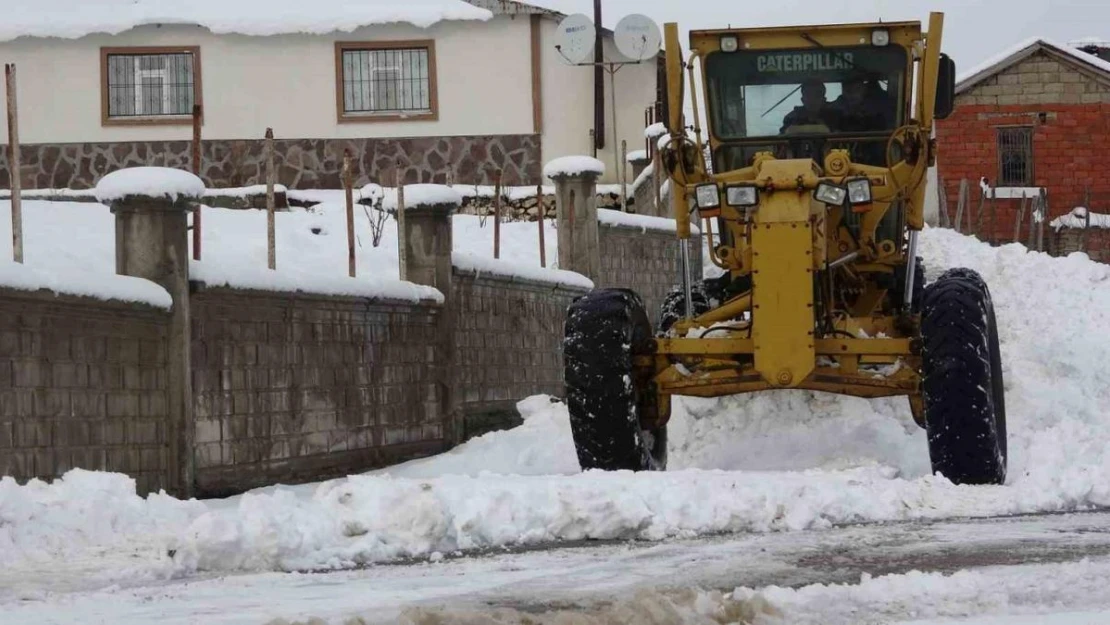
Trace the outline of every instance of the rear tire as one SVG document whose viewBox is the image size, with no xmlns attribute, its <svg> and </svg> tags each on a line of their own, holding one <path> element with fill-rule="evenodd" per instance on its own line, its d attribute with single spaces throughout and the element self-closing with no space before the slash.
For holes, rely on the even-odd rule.
<svg viewBox="0 0 1110 625">
<path fill-rule="evenodd" d="M 1007 452 L 1004 392 L 1000 354 L 993 305 L 987 285 L 976 272 L 966 269 L 954 269 L 947 272 L 924 290 L 922 301 L 922 384 L 929 451 L 934 473 L 940 473 L 956 484 L 1003 484 L 1006 476 Z"/>
<path fill-rule="evenodd" d="M 651 430 L 642 430 L 639 419 L 642 402 L 658 400 L 637 387 L 632 360 L 634 354 L 647 352 L 652 330 L 641 300 L 633 291 L 622 289 L 600 289 L 579 298 L 570 306 L 564 329 L 564 377 L 570 424 L 578 458 L 582 469 L 623 470 L 664 470 L 666 465 L 666 426 Z"/>
</svg>

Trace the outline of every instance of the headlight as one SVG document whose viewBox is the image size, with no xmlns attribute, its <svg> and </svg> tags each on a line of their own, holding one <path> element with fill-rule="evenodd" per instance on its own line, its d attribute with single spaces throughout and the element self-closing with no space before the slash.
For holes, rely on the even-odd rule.
<svg viewBox="0 0 1110 625">
<path fill-rule="evenodd" d="M 758 190 L 755 186 L 747 185 L 736 185 L 726 187 L 726 201 L 729 206 L 748 207 L 757 205 L 759 200 L 758 194 Z"/>
<path fill-rule="evenodd" d="M 843 206 L 848 194 L 847 188 L 828 182 L 820 182 L 817 187 L 814 193 L 814 197 L 819 201 L 832 206 Z"/>
<path fill-rule="evenodd" d="M 849 203 L 854 205 L 871 203 L 872 199 L 872 193 L 870 180 L 866 178 L 857 178 L 847 182 L 848 197 Z"/>
<path fill-rule="evenodd" d="M 890 40 L 889 30 L 884 29 L 876 29 L 871 33 L 872 44 L 875 46 L 885 46 L 889 44 Z"/>
<path fill-rule="evenodd" d="M 720 195 L 719 190 L 716 184 L 704 184 L 696 187 L 695 193 L 697 206 L 700 210 L 716 208 L 720 207 Z"/>
<path fill-rule="evenodd" d="M 721 36 L 720 43 L 720 47 L 723 52 L 729 53 L 737 51 L 738 47 L 738 37 L 730 35 Z"/>
</svg>

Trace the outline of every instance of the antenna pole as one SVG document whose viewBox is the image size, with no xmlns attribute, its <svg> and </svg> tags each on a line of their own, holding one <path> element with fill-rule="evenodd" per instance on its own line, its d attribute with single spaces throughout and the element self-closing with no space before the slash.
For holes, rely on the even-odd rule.
<svg viewBox="0 0 1110 625">
<path fill-rule="evenodd" d="M 602 15 L 601 0 L 594 0 L 594 10 L 595 44 L 594 48 L 595 78 L 594 83 L 595 93 L 595 147 L 600 150 L 605 148 L 604 82 L 603 51 L 602 22 Z"/>
</svg>

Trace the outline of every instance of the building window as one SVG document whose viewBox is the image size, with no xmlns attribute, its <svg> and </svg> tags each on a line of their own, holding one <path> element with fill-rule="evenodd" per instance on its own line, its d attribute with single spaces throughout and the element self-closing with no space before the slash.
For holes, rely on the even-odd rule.
<svg viewBox="0 0 1110 625">
<path fill-rule="evenodd" d="M 999 159 L 999 172 L 996 187 L 1029 187 L 1034 186 L 1033 148 L 1033 127 L 1005 127 L 997 129 L 997 139 Z"/>
<path fill-rule="evenodd" d="M 433 120 L 437 118 L 437 104 L 434 41 L 407 41 L 401 42 L 336 43 L 338 117 L 340 121 L 417 120 Z"/>
<path fill-rule="evenodd" d="M 201 103 L 199 47 L 185 48 L 102 48 L 102 62 L 103 118 L 105 124 L 138 124 L 149 123 L 190 124 L 193 106 Z"/>
</svg>

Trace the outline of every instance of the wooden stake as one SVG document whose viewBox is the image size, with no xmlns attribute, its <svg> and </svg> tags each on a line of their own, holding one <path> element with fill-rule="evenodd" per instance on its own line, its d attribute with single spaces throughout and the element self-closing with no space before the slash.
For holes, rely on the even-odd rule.
<svg viewBox="0 0 1110 625">
<path fill-rule="evenodd" d="M 978 209 L 976 215 L 976 221 L 974 231 L 974 235 L 981 238 L 982 236 L 984 214 L 988 190 L 981 190 L 981 197 Z"/>
<path fill-rule="evenodd" d="M 618 173 L 620 177 L 620 195 L 621 207 L 623 212 L 628 212 L 626 184 L 627 178 L 627 140 L 621 140 L 621 161 Z"/>
<path fill-rule="evenodd" d="M 1038 252 L 1044 252 L 1044 225 L 1048 217 L 1048 206 L 1046 193 L 1043 187 L 1040 192 L 1040 219 L 1037 225 L 1037 229 L 1036 248 Z"/>
<path fill-rule="evenodd" d="M 407 280 L 407 269 L 406 256 L 404 248 L 406 239 L 405 224 L 405 204 L 403 175 L 399 159 L 395 164 L 395 171 L 394 184 L 397 200 L 396 215 L 398 234 L 399 272 L 399 278 L 402 280 Z"/>
<path fill-rule="evenodd" d="M 541 267 L 546 267 L 545 248 L 545 239 L 544 224 L 545 214 L 544 197 L 542 189 L 542 184 L 537 184 L 537 205 L 538 213 L 537 218 L 539 242 L 539 250 Z"/>
<path fill-rule="evenodd" d="M 268 252 L 268 267 L 271 271 L 276 269 L 276 240 L 275 217 L 274 176 L 275 178 L 273 134 L 272 128 L 267 128 L 265 135 L 266 181 L 267 230 Z"/>
<path fill-rule="evenodd" d="M 951 219 L 948 210 L 946 187 L 945 187 L 943 178 L 938 178 L 938 207 L 940 215 L 939 216 L 939 226 L 943 228 L 951 228 Z"/>
<path fill-rule="evenodd" d="M 661 216 L 662 212 L 661 205 L 662 207 L 661 188 L 662 184 L 661 165 L 661 158 L 658 150 L 653 150 L 653 164 L 652 182 L 654 189 L 654 198 L 655 202 L 654 211 L 654 216 Z"/>
<path fill-rule="evenodd" d="M 500 252 L 500 234 L 501 212 L 501 194 L 502 174 L 501 170 L 495 171 L 495 188 L 494 205 L 495 211 L 494 234 L 494 258 L 498 260 Z"/>
<path fill-rule="evenodd" d="M 349 148 L 345 149 L 343 162 L 342 173 L 345 195 L 347 226 L 349 274 L 350 277 L 356 277 L 355 235 L 354 228 L 353 193 L 352 155 Z"/>
<path fill-rule="evenodd" d="M 992 189 L 991 195 L 990 208 L 990 231 L 989 240 L 992 245 L 997 243 L 1000 237 L 997 231 L 997 217 L 996 194 Z"/>
<path fill-rule="evenodd" d="M 20 263 L 24 262 L 22 227 L 21 192 L 21 159 L 18 129 L 18 117 L 16 87 L 16 64 L 5 64 L 9 142 L 9 170 L 11 182 L 11 215 L 12 221 L 13 257 L 15 262 Z"/>
<path fill-rule="evenodd" d="M 199 177 L 201 173 L 201 141 L 202 109 L 200 104 L 195 104 L 192 111 L 193 138 L 192 151 L 192 159 L 193 173 Z M 202 230 L 202 219 L 201 208 L 199 204 L 195 209 L 193 223 L 193 260 L 201 260 Z"/>
<path fill-rule="evenodd" d="M 1013 242 L 1020 243 L 1021 241 L 1020 237 L 1021 227 L 1026 208 L 1027 199 L 1024 193 L 1019 203 L 1019 207 L 1016 220 Z"/>
<path fill-rule="evenodd" d="M 1090 202 L 1090 191 L 1089 186 L 1085 186 L 1083 205 L 1085 209 L 1084 228 L 1081 237 L 1080 251 L 1087 253 L 1088 235 L 1090 228 L 1090 217 L 1091 213 Z"/>
<path fill-rule="evenodd" d="M 961 232 L 961 225 L 966 207 L 968 202 L 968 182 L 966 178 L 965 179 L 961 179 L 959 187 L 957 209 L 955 223 L 955 229 L 957 232 Z M 970 214 L 966 223 L 970 224 Z"/>
</svg>

